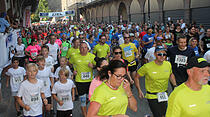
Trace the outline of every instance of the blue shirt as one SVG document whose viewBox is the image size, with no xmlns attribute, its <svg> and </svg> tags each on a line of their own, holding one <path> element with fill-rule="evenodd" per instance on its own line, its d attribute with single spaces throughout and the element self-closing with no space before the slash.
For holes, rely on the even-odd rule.
<svg viewBox="0 0 210 117">
<path fill-rule="evenodd" d="M 0 31 L 1 33 L 5 32 L 7 26 L 8 28 L 10 25 L 7 20 L 3 19 L 5 18 L 0 18 Z"/>
<path fill-rule="evenodd" d="M 195 56 L 199 56 L 199 51 L 197 46 L 194 48 L 193 48 L 195 55 Z"/>
<path fill-rule="evenodd" d="M 138 41 L 134 39 L 132 43 L 134 43 L 137 49 L 139 48 L 139 42 Z"/>
<path fill-rule="evenodd" d="M 145 34 L 143 37 L 142 41 L 147 42 L 149 42 L 152 38 L 153 41 L 152 42 L 145 45 L 144 46 L 143 48 L 145 51 L 153 46 L 154 42 L 154 38 L 155 34 L 150 34 L 152 35 Z"/>
</svg>

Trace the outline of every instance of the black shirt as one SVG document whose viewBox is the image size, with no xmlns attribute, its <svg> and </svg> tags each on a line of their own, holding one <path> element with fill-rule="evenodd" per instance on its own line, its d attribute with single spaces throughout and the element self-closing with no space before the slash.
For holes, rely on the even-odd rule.
<svg viewBox="0 0 210 117">
<path fill-rule="evenodd" d="M 203 50 L 204 48 L 204 53 L 206 53 L 210 48 L 210 37 L 205 36 L 205 38 L 204 36 L 201 40 L 203 41 L 204 46 Z"/>
<path fill-rule="evenodd" d="M 190 47 L 187 47 L 187 49 L 183 51 L 179 50 L 177 45 L 173 47 L 169 48 L 167 52 L 167 56 L 171 59 L 170 60 L 172 67 L 172 71 L 175 76 L 175 77 L 177 84 L 178 85 L 179 85 L 186 81 L 188 77 L 186 70 L 186 64 L 187 64 L 189 59 L 194 56 L 195 56 L 194 50 Z"/>
</svg>

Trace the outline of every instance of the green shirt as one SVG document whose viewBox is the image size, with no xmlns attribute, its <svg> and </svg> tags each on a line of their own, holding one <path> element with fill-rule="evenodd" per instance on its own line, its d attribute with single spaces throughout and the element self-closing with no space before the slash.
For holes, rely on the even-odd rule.
<svg viewBox="0 0 210 117">
<path fill-rule="evenodd" d="M 125 91 L 124 90 L 122 86 L 122 84 L 117 90 L 113 90 L 110 88 L 103 82 L 102 84 L 95 89 L 93 95 L 91 97 L 91 102 L 94 101 L 100 104 L 101 104 L 101 106 L 97 114 L 99 116 L 105 116 L 121 114 L 125 114 L 127 109 L 128 103 L 128 98 Z"/>
<path fill-rule="evenodd" d="M 25 48 L 27 48 L 31 42 L 31 38 L 29 38 L 29 42 L 28 44 L 26 38 L 22 38 L 22 41 L 25 46 Z"/>
<path fill-rule="evenodd" d="M 67 41 L 63 41 L 65 42 L 62 42 L 61 55 L 62 56 L 66 56 L 69 48 L 71 47 L 71 44 Z"/>
</svg>

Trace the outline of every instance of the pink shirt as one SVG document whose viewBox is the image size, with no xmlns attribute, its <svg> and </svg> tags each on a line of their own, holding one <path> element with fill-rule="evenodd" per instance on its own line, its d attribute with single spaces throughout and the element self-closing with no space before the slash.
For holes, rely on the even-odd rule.
<svg viewBox="0 0 210 117">
<path fill-rule="evenodd" d="M 60 48 L 62 44 L 62 41 L 59 39 L 58 39 L 54 42 L 59 45 Z"/>
<path fill-rule="evenodd" d="M 89 100 L 90 100 L 92 95 L 94 92 L 95 88 L 96 88 L 102 84 L 102 81 L 99 80 L 99 77 L 95 77 L 97 78 L 94 78 L 91 82 L 89 89 Z"/>
<path fill-rule="evenodd" d="M 41 49 L 39 45 L 34 45 L 36 46 L 29 45 L 26 49 L 26 51 L 30 53 L 29 61 L 37 61 L 35 60 L 37 56 L 39 53 L 38 53 Z"/>
</svg>

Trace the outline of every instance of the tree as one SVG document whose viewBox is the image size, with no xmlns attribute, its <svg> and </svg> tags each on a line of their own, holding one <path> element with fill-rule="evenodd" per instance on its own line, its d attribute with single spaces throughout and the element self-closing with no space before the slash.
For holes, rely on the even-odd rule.
<svg viewBox="0 0 210 117">
<path fill-rule="evenodd" d="M 31 18 L 32 22 L 39 22 L 40 21 L 39 14 L 41 12 L 50 12 L 49 8 L 48 7 L 48 1 L 46 0 L 39 0 L 39 4 L 37 10 L 35 11 L 36 12 L 31 14 Z M 44 21 L 48 20 L 50 18 L 43 18 Z"/>
</svg>

